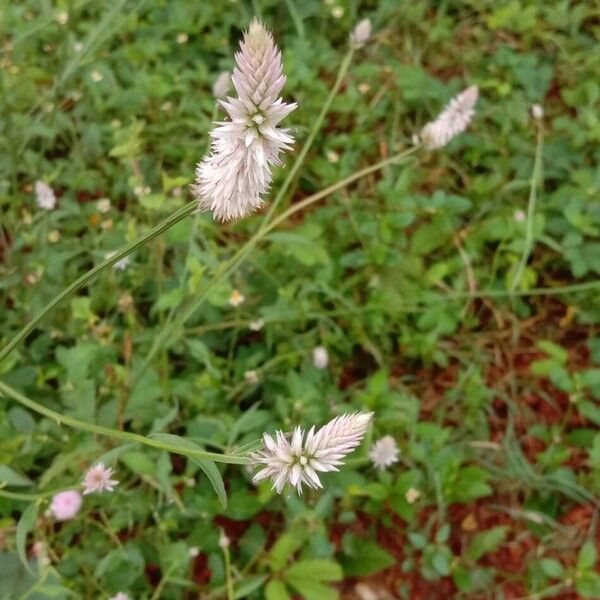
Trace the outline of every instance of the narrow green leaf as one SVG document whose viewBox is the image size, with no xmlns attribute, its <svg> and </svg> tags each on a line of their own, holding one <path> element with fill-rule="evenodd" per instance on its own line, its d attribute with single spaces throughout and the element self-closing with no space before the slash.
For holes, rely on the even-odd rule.
<svg viewBox="0 0 600 600">
<path fill-rule="evenodd" d="M 262 586 L 267 578 L 266 574 L 261 576 L 253 576 L 241 581 L 236 587 L 234 594 L 234 600 L 238 600 L 244 598 Z"/>
<path fill-rule="evenodd" d="M 0 465 L 0 486 L 5 485 L 18 487 L 19 486 L 23 487 L 32 485 L 32 481 L 28 478 L 20 474 L 7 465 Z"/>
<path fill-rule="evenodd" d="M 189 460 L 195 463 L 205 473 L 216 493 L 223 508 L 227 507 L 227 496 L 222 477 L 214 461 L 207 459 L 188 455 Z M 204 450 L 202 447 L 189 440 L 173 434 L 163 433 L 154 433 L 149 436 L 159 441 L 179 446 L 184 449 L 195 450 Z"/>
<path fill-rule="evenodd" d="M 286 532 L 279 537 L 271 549 L 269 558 L 272 570 L 276 572 L 284 568 L 290 558 L 302 545 L 306 539 L 306 531 L 299 527 L 295 527 Z"/>
<path fill-rule="evenodd" d="M 31 575 L 35 575 L 31 569 L 26 554 L 26 542 L 28 533 L 33 529 L 37 518 L 38 510 L 37 504 L 33 503 L 28 506 L 22 514 L 17 526 L 16 533 L 16 546 L 19 557 L 24 567 Z"/>
</svg>

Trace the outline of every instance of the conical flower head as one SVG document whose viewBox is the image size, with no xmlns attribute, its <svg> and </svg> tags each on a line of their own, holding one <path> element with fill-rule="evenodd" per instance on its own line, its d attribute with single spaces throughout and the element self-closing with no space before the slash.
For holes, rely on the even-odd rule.
<svg viewBox="0 0 600 600">
<path fill-rule="evenodd" d="M 257 482 L 270 477 L 274 488 L 280 494 L 287 483 L 293 486 L 301 493 L 303 484 L 315 489 L 323 487 L 317 472 L 338 471 L 337 467 L 342 464 L 342 459 L 359 445 L 372 419 L 373 412 L 347 414 L 335 418 L 316 432 L 313 426 L 307 433 L 298 426 L 291 436 L 287 436 L 281 431 L 277 431 L 274 437 L 264 433 L 263 439 L 264 449 L 250 455 L 255 466 L 263 468 L 254 476 L 253 482 Z"/>
<path fill-rule="evenodd" d="M 398 462 L 399 458 L 399 450 L 395 441 L 392 436 L 387 435 L 377 441 L 371 449 L 369 455 L 375 467 L 382 470 Z"/>
<path fill-rule="evenodd" d="M 478 86 L 470 86 L 451 100 L 448 104 L 435 120 L 425 125 L 420 135 L 420 139 L 427 148 L 432 149 L 440 148 L 446 145 L 456 136 L 464 131 L 470 123 L 475 113 L 475 107 L 479 94 Z"/>
<path fill-rule="evenodd" d="M 195 183 L 191 189 L 198 201 L 200 211 L 212 211 L 216 219 L 227 220 L 242 217 L 254 211 L 263 204 L 262 196 L 268 192 L 272 179 L 271 166 L 282 164 L 279 157 L 282 151 L 289 150 L 294 141 L 287 129 L 278 127 L 279 122 L 295 109 L 297 105 L 284 103 L 279 95 L 286 81 L 282 68 L 281 55 L 271 35 L 259 21 L 254 19 L 246 33 L 235 56 L 236 64 L 231 78 L 238 95 L 219 102 L 229 115 L 229 120 L 220 122 L 211 133 L 212 140 L 211 151 L 197 166 Z"/>
</svg>

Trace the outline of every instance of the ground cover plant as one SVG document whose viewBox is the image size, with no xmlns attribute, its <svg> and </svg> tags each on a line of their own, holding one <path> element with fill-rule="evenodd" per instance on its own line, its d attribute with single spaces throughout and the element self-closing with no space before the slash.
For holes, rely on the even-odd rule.
<svg viewBox="0 0 600 600">
<path fill-rule="evenodd" d="M 316 1 L 162 2 L 14 2 L 0 7 L 0 598 L 180 599 L 600 598 L 598 513 L 600 484 L 600 340 L 597 336 L 600 242 L 598 8 L 587 2 Z M 252 181 L 225 170 L 211 179 L 239 139 Z M 229 75 L 243 39 L 248 43 L 249 79 L 232 86 Z M 265 80 L 278 91 L 258 112 L 246 102 L 245 84 L 255 92 Z M 272 32 L 287 80 L 281 89 L 274 52 L 256 26 Z M 222 181 L 247 195 L 234 211 Z M 267 147 L 268 169 L 255 141 Z"/>
</svg>

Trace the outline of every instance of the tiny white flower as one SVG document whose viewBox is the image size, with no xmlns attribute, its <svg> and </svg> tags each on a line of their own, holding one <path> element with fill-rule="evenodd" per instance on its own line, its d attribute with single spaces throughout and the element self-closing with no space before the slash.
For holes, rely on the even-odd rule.
<svg viewBox="0 0 600 600">
<path fill-rule="evenodd" d="M 130 256 L 128 255 L 117 261 L 113 266 L 114 269 L 122 271 L 128 267 L 130 263 Z M 113 257 L 117 252 L 115 251 L 111 251 L 105 254 L 105 259 L 107 260 Z"/>
<path fill-rule="evenodd" d="M 196 485 L 196 481 L 193 477 L 189 477 L 184 480 L 184 482 L 187 487 L 193 487 Z"/>
<path fill-rule="evenodd" d="M 69 15 L 67 11 L 61 11 L 56 14 L 55 19 L 59 24 L 64 25 L 68 22 L 69 18 Z"/>
<path fill-rule="evenodd" d="M 427 148 L 432 149 L 440 148 L 446 145 L 456 136 L 461 133 L 467 128 L 475 113 L 474 108 L 478 98 L 479 92 L 477 86 L 470 86 L 452 99 L 435 120 L 425 125 L 420 134 L 420 138 Z"/>
<path fill-rule="evenodd" d="M 111 479 L 113 475 L 113 469 L 109 467 L 105 467 L 104 463 L 97 463 L 85 473 L 83 484 L 84 488 L 83 494 L 86 495 L 91 493 L 107 491 L 111 493 L 118 484 L 118 480 Z"/>
<path fill-rule="evenodd" d="M 189 37 L 187 33 L 183 32 L 180 32 L 176 37 L 176 39 L 177 43 L 182 44 L 186 43 L 188 41 Z"/>
<path fill-rule="evenodd" d="M 328 352 L 326 348 L 322 346 L 318 346 L 313 349 L 313 365 L 318 369 L 326 369 L 329 363 L 329 359 Z"/>
<path fill-rule="evenodd" d="M 35 182 L 34 189 L 36 197 L 36 200 L 38 207 L 44 210 L 51 210 L 55 208 L 56 204 L 56 197 L 51 187 L 43 181 L 39 180 Z"/>
<path fill-rule="evenodd" d="M 199 551 L 198 547 L 193 546 L 188 548 L 188 555 L 192 558 L 194 558 L 198 556 L 199 555 Z"/>
<path fill-rule="evenodd" d="M 526 213 L 522 210 L 520 209 L 515 211 L 513 217 L 515 221 L 515 222 L 520 223 L 526 220 Z"/>
<path fill-rule="evenodd" d="M 332 164 L 335 164 L 339 162 L 340 157 L 338 153 L 336 151 L 330 150 L 326 153 L 327 160 Z"/>
<path fill-rule="evenodd" d="M 83 43 L 78 41 L 73 44 L 73 49 L 76 53 L 80 53 L 83 49 L 84 46 Z"/>
<path fill-rule="evenodd" d="M 257 370 L 249 370 L 244 373 L 244 375 L 245 381 L 250 384 L 254 384 L 258 383 L 259 379 L 258 375 L 256 371 Z"/>
<path fill-rule="evenodd" d="M 96 207 L 100 213 L 108 213 L 111 207 L 111 203 L 110 199 L 106 198 L 101 198 L 103 199 L 99 199 L 96 203 Z"/>
<path fill-rule="evenodd" d="M 49 512 L 53 517 L 59 521 L 64 521 L 69 520 L 75 517 L 81 508 L 82 500 L 81 494 L 75 490 L 69 490 L 55 494 L 53 497 L 49 507 Z"/>
<path fill-rule="evenodd" d="M 123 592 L 119 592 L 114 596 L 109 599 L 110 600 L 131 600 L 131 599 L 128 594 L 127 594 Z"/>
<path fill-rule="evenodd" d="M 170 112 L 173 108 L 173 102 L 169 101 L 166 101 L 161 104 L 161 110 L 165 112 Z"/>
<path fill-rule="evenodd" d="M 415 146 L 419 144 L 420 144 L 421 140 L 419 134 L 417 133 L 413 133 L 411 137 L 411 143 Z"/>
<path fill-rule="evenodd" d="M 371 90 L 371 86 L 367 83 L 363 82 L 358 85 L 358 90 L 361 94 L 365 95 L 366 94 Z"/>
<path fill-rule="evenodd" d="M 340 6 L 336 6 L 332 9 L 331 13 L 334 18 L 339 19 L 343 17 L 344 13 L 344 8 Z"/>
<path fill-rule="evenodd" d="M 91 72 L 90 76 L 93 82 L 100 82 L 103 80 L 103 76 L 101 72 L 99 70 L 95 69 Z"/>
<path fill-rule="evenodd" d="M 228 114 L 229 120 L 218 122 L 216 127 L 211 133 L 212 141 L 210 153 L 197 165 L 195 182 L 192 191 L 197 200 L 200 211 L 211 211 L 215 219 L 225 221 L 245 216 L 253 212 L 263 204 L 263 195 L 268 192 L 272 180 L 271 165 L 281 165 L 280 153 L 291 148 L 293 139 L 288 130 L 278 127 L 279 122 L 296 108 L 297 104 L 288 104 L 278 97 L 286 81 L 282 68 L 281 54 L 275 44 L 272 36 L 258 20 L 254 18 L 240 45 L 240 50 L 235 56 L 236 65 L 231 79 L 238 95 L 219 102 Z"/>
<path fill-rule="evenodd" d="M 251 321 L 248 326 L 251 331 L 260 331 L 263 327 L 265 323 L 263 319 L 259 319 L 257 320 Z"/>
<path fill-rule="evenodd" d="M 245 296 L 240 293 L 237 289 L 234 289 L 231 293 L 229 299 L 229 304 L 234 307 L 237 307 L 244 303 L 245 299 Z"/>
<path fill-rule="evenodd" d="M 57 230 L 51 230 L 48 234 L 47 238 L 50 243 L 55 243 L 59 241 L 60 237 L 60 232 Z"/>
<path fill-rule="evenodd" d="M 410 487 L 405 494 L 405 498 L 408 503 L 411 504 L 415 503 L 421 496 L 421 493 L 418 489 Z"/>
<path fill-rule="evenodd" d="M 399 450 L 395 441 L 392 436 L 387 435 L 377 441 L 371 449 L 369 455 L 375 467 L 382 470 L 383 470 L 399 461 Z"/>
<path fill-rule="evenodd" d="M 370 19 L 362 19 L 356 26 L 350 35 L 350 44 L 353 48 L 358 49 L 364 46 L 370 38 L 372 29 Z"/>
<path fill-rule="evenodd" d="M 218 100 L 221 100 L 225 98 L 231 86 L 231 72 L 225 71 L 220 73 L 215 82 L 212 89 L 214 97 Z"/>
<path fill-rule="evenodd" d="M 220 533 L 218 544 L 221 549 L 225 549 L 229 547 L 230 545 L 230 540 L 223 530 L 221 530 Z"/>
<path fill-rule="evenodd" d="M 344 414 L 335 418 L 317 431 L 313 427 L 306 433 L 301 427 L 296 427 L 291 437 L 278 430 L 273 437 L 267 434 L 263 434 L 263 450 L 249 454 L 255 467 L 262 467 L 253 478 L 254 483 L 270 478 L 276 491 L 280 494 L 286 484 L 296 487 L 298 493 L 302 493 L 302 483 L 316 490 L 322 487 L 318 472 L 338 471 L 337 467 L 343 463 L 342 459 L 359 445 L 372 420 L 373 412 Z"/>
<path fill-rule="evenodd" d="M 544 111 L 543 106 L 537 103 L 536 103 L 531 106 L 531 111 L 533 118 L 537 120 L 541 120 L 544 116 Z"/>
</svg>

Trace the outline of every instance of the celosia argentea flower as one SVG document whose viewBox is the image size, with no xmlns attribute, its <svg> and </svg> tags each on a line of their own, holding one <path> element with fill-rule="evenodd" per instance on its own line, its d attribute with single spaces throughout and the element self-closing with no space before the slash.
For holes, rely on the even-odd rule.
<svg viewBox="0 0 600 600">
<path fill-rule="evenodd" d="M 474 109 L 479 95 L 479 91 L 477 86 L 470 86 L 451 100 L 448 104 L 435 120 L 425 125 L 420 134 L 420 139 L 427 148 L 432 149 L 440 148 L 446 145 L 456 136 L 461 133 L 467 128 L 475 113 Z"/>
<path fill-rule="evenodd" d="M 392 436 L 387 435 L 379 439 L 372 447 L 369 455 L 375 467 L 382 470 L 398 462 L 399 458 L 399 450 L 395 441 Z"/>
<path fill-rule="evenodd" d="M 263 435 L 264 449 L 255 453 L 251 453 L 250 457 L 256 467 L 262 467 L 254 477 L 252 481 L 257 482 L 270 477 L 275 490 L 280 494 L 285 485 L 289 484 L 296 487 L 298 493 L 302 493 L 302 483 L 315 489 L 323 487 L 317 472 L 338 471 L 337 466 L 342 465 L 342 459 L 359 445 L 372 419 L 373 412 L 347 414 L 337 417 L 316 432 L 313 426 L 306 435 L 303 429 L 296 427 L 291 437 L 278 430 L 273 438 L 267 434 Z"/>
<path fill-rule="evenodd" d="M 282 151 L 290 149 L 293 139 L 288 130 L 277 126 L 281 120 L 298 106 L 294 103 L 285 103 L 279 96 L 286 80 L 282 70 L 281 55 L 271 35 L 258 20 L 254 19 L 244 37 L 235 58 L 236 64 L 232 78 L 238 97 L 220 101 L 221 106 L 227 111 L 230 120 L 217 123 L 217 127 L 211 133 L 212 141 L 210 153 L 198 164 L 192 192 L 197 199 L 200 211 L 211 211 L 216 219 L 224 221 L 249 215 L 263 204 L 263 196 L 269 189 L 272 180 L 271 165 L 282 165 L 279 155 Z"/>
</svg>

